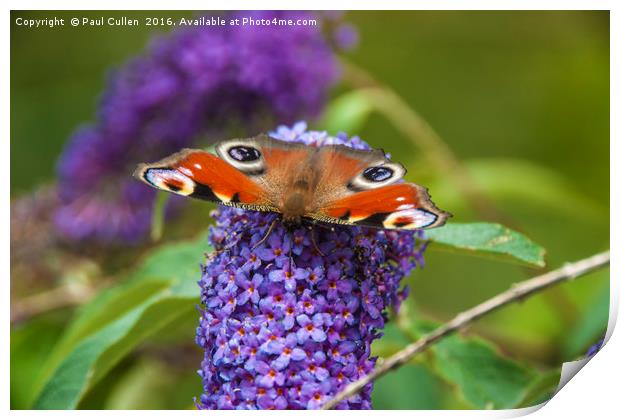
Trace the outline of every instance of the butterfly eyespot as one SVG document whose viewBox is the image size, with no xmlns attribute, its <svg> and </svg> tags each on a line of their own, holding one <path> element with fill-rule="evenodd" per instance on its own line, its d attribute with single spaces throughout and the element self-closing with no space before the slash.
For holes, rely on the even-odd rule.
<svg viewBox="0 0 620 420">
<path fill-rule="evenodd" d="M 373 182 L 382 182 L 387 180 L 393 176 L 395 172 L 391 168 L 379 166 L 375 167 L 370 167 L 364 170 L 362 176 L 367 180 Z"/>
<path fill-rule="evenodd" d="M 263 174 L 266 169 L 264 157 L 259 149 L 260 145 L 257 145 L 255 140 L 251 139 L 236 139 L 225 141 L 218 144 L 215 149 L 218 156 L 232 166 L 249 176 L 255 176 Z"/>
<path fill-rule="evenodd" d="M 239 162 L 251 162 L 260 159 L 261 153 L 255 148 L 247 146 L 236 146 L 228 149 L 228 155 L 233 159 Z"/>
<path fill-rule="evenodd" d="M 354 178 L 347 185 L 350 190 L 357 191 L 361 191 L 379 188 L 396 182 L 403 177 L 406 171 L 402 165 L 392 162 L 379 162 L 374 165 L 368 167 L 362 171 Z"/>
</svg>

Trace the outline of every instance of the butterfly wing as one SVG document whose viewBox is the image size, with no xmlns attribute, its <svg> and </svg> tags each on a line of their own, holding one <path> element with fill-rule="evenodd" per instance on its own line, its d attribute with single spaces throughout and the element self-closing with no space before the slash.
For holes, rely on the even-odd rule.
<svg viewBox="0 0 620 420">
<path fill-rule="evenodd" d="M 311 216 L 319 220 L 334 223 L 350 224 L 385 229 L 421 229 L 437 227 L 444 224 L 449 214 L 438 209 L 430 199 L 426 189 L 415 184 L 409 183 L 399 183 L 378 188 L 354 193 L 328 203 Z"/>
<path fill-rule="evenodd" d="M 274 139 L 266 135 L 262 134 L 251 138 L 226 140 L 219 143 L 215 146 L 215 151 L 220 158 L 240 171 L 250 178 L 263 189 L 266 199 L 276 206 L 281 206 L 283 201 L 283 194 L 294 175 L 303 171 L 303 166 L 315 152 L 316 148 L 310 147 L 302 143 L 288 142 Z"/>
<path fill-rule="evenodd" d="M 426 188 L 412 183 L 403 183 L 402 179 L 406 172 L 403 166 L 390 160 L 380 151 L 361 151 L 332 146 L 331 148 L 326 148 L 322 160 L 326 165 L 320 170 L 324 174 L 318 187 L 317 208 L 308 216 L 325 222 L 365 226 L 384 229 L 420 229 L 437 227 L 443 225 L 450 214 L 437 208 L 430 198 Z"/>
<path fill-rule="evenodd" d="M 406 171 L 402 165 L 390 161 L 381 150 L 356 150 L 340 145 L 330 145 L 317 148 L 298 143 L 284 142 L 261 135 L 253 138 L 226 140 L 215 145 L 216 156 L 201 150 L 186 149 L 158 162 L 140 165 L 133 175 L 151 186 L 178 194 L 252 210 L 281 212 L 290 187 L 306 186 L 307 200 L 312 203 L 304 216 L 330 223 L 358 225 L 387 229 L 417 229 L 441 226 L 450 215 L 438 209 L 431 200 L 425 188 L 409 183 L 399 183 Z"/>
<path fill-rule="evenodd" d="M 156 188 L 177 194 L 237 207 L 262 211 L 279 211 L 270 201 L 264 189 L 261 185 L 245 173 L 220 158 L 203 150 L 185 149 L 181 151 L 155 163 L 139 165 L 134 173 L 135 177 Z"/>
<path fill-rule="evenodd" d="M 284 191 L 291 174 L 297 173 L 304 162 L 308 162 L 308 158 L 315 153 L 316 149 L 303 144 L 280 141 L 264 135 L 250 138 L 225 140 L 216 144 L 215 149 L 217 156 L 202 150 L 185 149 L 158 162 L 139 165 L 133 176 L 154 187 L 177 194 L 252 210 L 281 212 Z"/>
</svg>

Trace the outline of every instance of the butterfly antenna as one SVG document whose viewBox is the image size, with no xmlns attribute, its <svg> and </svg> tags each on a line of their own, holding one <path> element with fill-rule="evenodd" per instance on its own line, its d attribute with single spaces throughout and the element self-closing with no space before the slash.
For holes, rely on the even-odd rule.
<svg viewBox="0 0 620 420">
<path fill-rule="evenodd" d="M 320 256 L 325 257 L 325 254 L 321 251 L 316 242 L 315 237 L 315 232 L 314 227 L 316 223 L 314 221 L 312 224 L 308 226 L 308 228 L 310 231 L 310 233 L 311 241 L 315 249 L 318 253 Z"/>
<path fill-rule="evenodd" d="M 223 252 L 223 250 L 213 250 L 213 251 L 207 254 L 208 253 L 205 253 L 206 261 L 206 265 L 208 265 L 214 261 L 221 252 Z"/>
<path fill-rule="evenodd" d="M 205 252 L 206 262 L 207 265 L 211 264 L 214 260 L 222 254 L 226 252 L 230 252 L 230 250 L 236 245 L 236 241 L 235 243 L 229 244 L 225 247 L 221 249 L 215 249 L 211 252 L 207 254 Z M 233 262 L 231 260 L 227 265 Z"/>
<path fill-rule="evenodd" d="M 258 247 L 267 240 L 271 233 L 278 219 L 277 218 L 273 220 L 268 229 L 264 237 L 256 244 L 252 247 L 252 250 L 256 249 Z"/>
<path fill-rule="evenodd" d="M 292 255 L 292 245 L 289 250 L 289 268 L 292 270 L 294 263 Z"/>
<path fill-rule="evenodd" d="M 239 239 L 235 239 L 236 233 L 234 233 L 231 242 L 226 245 L 226 246 L 219 248 L 215 244 L 215 249 L 211 252 L 208 254 L 205 253 L 206 261 L 207 264 L 209 264 L 215 260 L 219 255 L 225 252 L 230 252 L 230 251 L 239 241 Z"/>
<path fill-rule="evenodd" d="M 290 236 L 290 242 L 289 240 L 290 245 L 288 255 L 289 253 L 289 268 L 292 270 L 294 262 L 293 259 L 292 255 L 293 243 L 294 243 L 293 230 L 289 224 L 286 229 L 286 234 Z"/>
</svg>

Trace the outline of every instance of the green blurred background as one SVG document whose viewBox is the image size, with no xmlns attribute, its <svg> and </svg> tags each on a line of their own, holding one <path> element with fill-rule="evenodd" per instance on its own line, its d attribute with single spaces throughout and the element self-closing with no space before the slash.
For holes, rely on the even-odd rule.
<svg viewBox="0 0 620 420">
<path fill-rule="evenodd" d="M 343 56 L 395 91 L 430 124 L 470 172 L 477 185 L 494 204 L 502 222 L 523 233 L 546 248 L 550 268 L 609 248 L 609 14 L 605 12 L 521 11 L 499 12 L 384 12 L 348 12 L 345 19 L 355 25 L 361 38 L 357 49 Z M 28 28 L 15 26 L 16 16 L 31 18 L 111 15 L 115 12 L 19 12 L 11 14 L 11 195 L 14 199 L 54 179 L 54 164 L 71 132 L 79 125 L 93 120 L 107 71 L 142 51 L 155 32 L 146 27 L 54 28 Z M 544 370 L 578 357 L 606 331 L 609 295 L 609 270 L 603 270 L 543 293 L 523 303 L 513 305 L 477 323 L 467 334 L 481 335 L 496 343 L 503 354 Z M 192 339 L 197 316 L 186 319 L 187 333 L 169 333 L 149 342 L 114 369 L 79 405 L 84 408 L 190 408 L 191 398 L 202 390 L 195 372 L 200 355 Z M 538 272 L 476 257 L 447 253 L 430 248 L 426 255 L 426 267 L 408 278 L 416 311 L 440 322 Z M 419 150 L 381 115 L 374 113 L 350 134 L 358 134 L 375 147 L 382 147 L 409 168 L 408 179 L 428 186 L 437 204 L 455 214 L 454 221 L 484 220 L 423 157 Z M 73 313 L 71 308 L 45 314 L 12 327 L 11 403 L 15 409 L 28 406 L 31 380 Z M 431 374 L 423 365 L 414 363 L 378 381 L 374 395 L 375 408 L 467 408 L 458 392 Z M 380 356 L 389 355 L 406 342 L 396 328 L 390 327 L 375 349 Z M 192 12 L 122 12 L 126 16 L 191 16 Z M 351 89 L 346 80 L 332 92 L 335 98 Z M 324 128 L 325 120 L 309 123 L 311 130 Z"/>
</svg>

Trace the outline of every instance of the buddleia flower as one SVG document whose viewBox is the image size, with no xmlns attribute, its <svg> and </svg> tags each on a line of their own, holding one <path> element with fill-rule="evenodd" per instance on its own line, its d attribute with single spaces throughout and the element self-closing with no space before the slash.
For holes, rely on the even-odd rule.
<svg viewBox="0 0 620 420">
<path fill-rule="evenodd" d="M 282 225 L 277 214 L 250 211 L 221 206 L 213 214 L 216 224 L 210 230 L 210 241 L 215 250 L 201 270 L 201 314 L 195 340 L 205 353 L 199 372 L 205 390 L 195 401 L 199 409 L 317 409 L 346 386 L 374 369 L 377 358 L 371 356 L 371 344 L 382 335 L 389 306 L 397 308 L 407 295 L 407 288 L 401 286 L 401 280 L 422 263 L 425 244 L 422 231 L 381 230 L 351 226 L 302 225 L 293 230 Z M 319 147 L 330 144 L 341 144 L 366 151 L 370 147 L 360 139 L 342 134 L 331 136 L 324 132 L 307 131 L 304 122 L 290 127 L 282 126 L 269 135 L 279 139 Z M 371 383 L 362 392 L 337 405 L 341 409 L 371 409 Z M 267 240 L 260 242 L 275 219 L 275 224 Z"/>
</svg>

